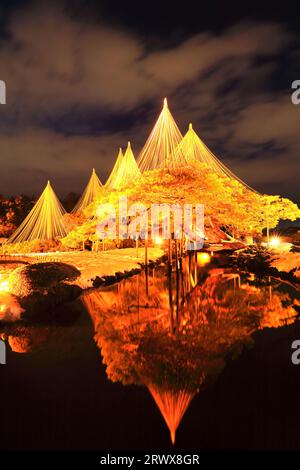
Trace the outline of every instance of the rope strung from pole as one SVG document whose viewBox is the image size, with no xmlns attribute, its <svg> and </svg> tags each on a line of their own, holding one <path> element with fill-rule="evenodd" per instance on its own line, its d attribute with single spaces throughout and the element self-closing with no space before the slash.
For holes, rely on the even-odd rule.
<svg viewBox="0 0 300 470">
<path fill-rule="evenodd" d="M 206 165 L 209 169 L 221 176 L 231 178 L 229 179 L 237 181 L 245 187 L 250 190 L 256 192 L 255 190 L 248 185 L 243 181 L 221 162 L 205 144 L 200 138 L 194 130 L 192 125 L 190 122 L 189 128 L 179 145 L 178 151 L 184 154 L 186 159 L 189 164 L 193 164 L 195 162 L 199 162 Z"/>
<path fill-rule="evenodd" d="M 18 228 L 8 240 L 8 243 L 17 243 L 32 240 L 53 240 L 58 237 L 63 237 L 68 235 L 63 223 L 62 218 L 65 213 L 64 209 L 57 197 L 51 186 L 50 181 L 48 181 L 46 187 L 38 200 L 30 212 Z"/>
<path fill-rule="evenodd" d="M 183 137 L 168 107 L 167 99 L 165 97 L 164 101 L 163 108 L 153 129 L 150 134 L 138 158 L 138 162 L 141 172 L 156 169 L 165 169 L 170 170 L 179 166 L 187 163 L 184 155 L 179 148 L 179 145 Z"/>
<path fill-rule="evenodd" d="M 123 156 L 121 148 L 120 148 L 116 163 L 115 164 L 111 174 L 104 187 L 112 191 L 113 189 L 117 190 L 128 185 L 140 177 L 141 173 L 136 161 L 133 153 L 131 147 L 130 142 L 129 142 L 125 153 Z"/>
<path fill-rule="evenodd" d="M 101 192 L 103 188 L 102 184 L 99 178 L 96 173 L 95 169 L 93 168 L 91 176 L 87 185 L 81 197 L 75 206 L 72 211 L 72 213 L 76 213 L 81 212 L 89 205 L 94 201 Z"/>
</svg>

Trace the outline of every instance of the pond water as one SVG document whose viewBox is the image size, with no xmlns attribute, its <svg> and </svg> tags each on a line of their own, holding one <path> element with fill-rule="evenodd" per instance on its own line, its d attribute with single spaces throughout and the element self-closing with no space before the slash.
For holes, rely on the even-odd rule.
<svg viewBox="0 0 300 470">
<path fill-rule="evenodd" d="M 300 448 L 298 426 L 300 415 L 297 404 L 300 391 L 300 370 L 291 363 L 291 343 L 300 336 L 294 305 L 299 304 L 299 293 L 287 284 L 271 278 L 257 278 L 254 274 L 240 273 L 220 257 L 199 253 L 185 258 L 179 266 L 154 268 L 114 285 L 87 292 L 79 301 L 60 308 L 54 322 L 36 325 L 14 324 L 0 328 L 0 334 L 7 344 L 7 364 L 0 366 L 1 392 L 1 412 L 0 449 L 167 449 L 172 447 L 202 449 Z"/>
</svg>

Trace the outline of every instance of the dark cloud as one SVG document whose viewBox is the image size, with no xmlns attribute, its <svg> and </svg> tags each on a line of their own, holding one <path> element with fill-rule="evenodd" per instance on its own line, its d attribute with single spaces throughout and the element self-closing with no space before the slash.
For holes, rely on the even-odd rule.
<svg viewBox="0 0 300 470">
<path fill-rule="evenodd" d="M 216 34 L 208 29 L 182 39 L 173 45 L 154 42 L 124 29 L 113 27 L 102 21 L 85 21 L 69 16 L 63 7 L 55 6 L 28 8 L 14 11 L 6 25 L 6 35 L 1 39 L 0 48 L 1 78 L 7 82 L 7 105 L 0 108 L 1 193 L 12 193 L 12 188 L 36 194 L 50 175 L 60 193 L 81 188 L 94 165 L 104 179 L 113 164 L 118 147 L 131 139 L 136 155 L 159 112 L 163 96 L 169 96 L 170 106 L 184 133 L 189 121 L 193 121 L 195 128 L 203 139 L 235 171 L 247 181 L 263 190 L 265 184 L 269 191 L 277 193 L 282 190 L 289 196 L 298 195 L 297 171 L 299 150 L 299 127 L 300 107 L 291 105 L 288 82 L 279 87 L 276 78 L 280 72 L 282 57 L 300 57 L 293 34 L 280 24 L 273 22 L 241 22 Z"/>
</svg>

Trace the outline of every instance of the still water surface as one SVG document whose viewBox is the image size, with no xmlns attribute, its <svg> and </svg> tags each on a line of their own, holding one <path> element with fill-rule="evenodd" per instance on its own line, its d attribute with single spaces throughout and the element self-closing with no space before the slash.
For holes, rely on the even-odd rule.
<svg viewBox="0 0 300 470">
<path fill-rule="evenodd" d="M 85 293 L 78 302 L 62 307 L 53 324 L 27 325 L 12 325 L 1 331 L 8 345 L 7 365 L 1 367 L 1 415 L 0 448 L 5 449 L 168 449 L 174 441 L 177 448 L 209 449 L 240 448 L 300 448 L 298 428 L 300 413 L 297 405 L 300 389 L 300 368 L 291 364 L 291 342 L 300 335 L 294 304 L 299 302 L 299 293 L 277 280 L 256 277 L 227 267 L 221 258 L 199 253 L 184 259 L 180 269 L 155 268 L 114 285 Z"/>
</svg>

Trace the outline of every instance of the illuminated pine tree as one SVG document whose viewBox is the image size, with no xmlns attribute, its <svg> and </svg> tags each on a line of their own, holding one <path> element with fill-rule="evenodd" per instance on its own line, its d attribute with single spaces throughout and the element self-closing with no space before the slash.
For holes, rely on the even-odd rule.
<svg viewBox="0 0 300 470">
<path fill-rule="evenodd" d="M 9 239 L 7 243 L 17 243 L 29 240 L 53 240 L 58 237 L 64 237 L 67 233 L 62 221 L 65 211 L 52 188 L 49 180 L 46 187 L 38 200 L 30 212 L 21 224 Z"/>
<path fill-rule="evenodd" d="M 101 192 L 103 187 L 101 182 L 96 173 L 95 169 L 93 168 L 91 176 L 89 181 L 81 197 L 72 211 L 72 213 L 76 213 L 81 212 L 89 205 L 94 201 Z"/>
<path fill-rule="evenodd" d="M 119 170 L 123 156 L 122 148 L 120 146 L 116 161 L 112 170 L 105 184 L 105 188 L 108 189 L 113 189 L 113 186 L 115 178 Z"/>
<path fill-rule="evenodd" d="M 125 153 L 123 156 L 121 148 L 120 148 L 116 163 L 115 164 L 110 176 L 105 184 L 105 188 L 112 190 L 114 189 L 116 190 L 126 186 L 135 180 L 139 178 L 141 174 L 133 153 L 131 147 L 130 142 L 129 142 Z"/>
<path fill-rule="evenodd" d="M 138 158 L 138 163 L 142 172 L 144 171 L 156 169 L 165 169 L 169 170 L 177 167 L 186 164 L 186 160 L 184 155 L 180 150 L 179 145 L 183 137 L 168 107 L 167 99 L 165 98 L 162 110 L 155 125 L 148 138 Z"/>
<path fill-rule="evenodd" d="M 190 122 L 188 131 L 187 131 L 175 152 L 180 155 L 183 153 L 188 164 L 192 164 L 195 162 L 199 162 L 206 165 L 208 169 L 209 169 L 216 173 L 220 176 L 227 177 L 240 183 L 244 186 L 253 191 L 255 191 L 250 187 L 237 176 L 222 163 L 205 144 L 199 137 L 193 128 L 192 124 Z"/>
<path fill-rule="evenodd" d="M 175 444 L 176 435 L 176 431 L 195 393 L 191 392 L 188 390 L 180 390 L 176 391 L 172 390 L 166 390 L 161 387 L 152 385 L 147 387 L 148 388 L 158 407 L 169 429 L 171 438 L 172 444 Z"/>
</svg>

